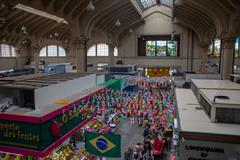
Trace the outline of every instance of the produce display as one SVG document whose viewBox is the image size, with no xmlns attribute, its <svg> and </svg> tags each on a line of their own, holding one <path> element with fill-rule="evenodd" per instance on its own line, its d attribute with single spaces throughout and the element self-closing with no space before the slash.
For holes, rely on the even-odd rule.
<svg viewBox="0 0 240 160">
<path fill-rule="evenodd" d="M 89 132 L 102 133 L 106 134 L 111 133 L 111 129 L 106 124 L 99 121 L 99 120 L 94 119 L 92 120 L 87 124 L 83 127 L 83 129 Z"/>
<path fill-rule="evenodd" d="M 0 160 L 24 160 L 24 157 L 20 155 L 9 154 L 5 153 L 0 153 Z"/>
<path fill-rule="evenodd" d="M 74 148 L 70 145 L 65 145 L 59 148 L 59 149 L 55 151 L 51 154 L 48 156 L 43 159 L 45 160 L 65 160 L 69 159 L 73 156 L 74 152 Z"/>
</svg>

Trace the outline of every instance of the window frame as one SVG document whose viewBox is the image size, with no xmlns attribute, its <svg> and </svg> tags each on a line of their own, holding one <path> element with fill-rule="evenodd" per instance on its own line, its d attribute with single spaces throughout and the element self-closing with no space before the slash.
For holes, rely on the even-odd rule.
<svg viewBox="0 0 240 160">
<path fill-rule="evenodd" d="M 114 47 L 114 57 L 118 57 L 118 47 Z"/>
<path fill-rule="evenodd" d="M 87 53 L 87 57 L 108 57 L 109 55 L 109 45 L 105 43 L 99 43 L 95 44 L 90 47 L 89 48 Z M 105 54 L 99 55 L 99 50 L 98 52 L 99 47 L 98 46 L 101 45 L 106 45 L 107 49 L 102 50 L 105 51 L 106 51 L 107 54 Z M 93 47 L 95 47 L 95 55 L 88 55 L 89 50 Z"/>
<path fill-rule="evenodd" d="M 65 48 L 60 45 L 56 44 L 47 44 L 49 45 L 45 45 L 45 46 L 41 48 L 39 55 L 40 58 L 49 57 L 47 58 L 51 57 L 49 58 L 55 57 L 66 57 L 67 55 L 66 56 L 66 52 Z M 48 47 L 50 46 L 55 46 L 57 48 L 56 52 L 57 50 L 57 54 L 53 56 L 49 56 L 49 51 Z M 64 56 L 60 55 L 62 56 L 59 55 L 59 49 L 62 48 L 64 50 L 65 54 Z M 44 55 L 45 56 L 41 56 L 41 51 L 44 49 L 46 49 L 46 56 Z"/>
<path fill-rule="evenodd" d="M 16 52 L 15 47 L 10 44 L 6 43 L 0 43 L 0 58 L 16 58 Z M 3 56 L 3 54 L 2 45 L 6 45 L 7 46 L 9 51 L 8 52 L 8 56 Z M 14 55 L 13 53 L 14 50 Z"/>
<path fill-rule="evenodd" d="M 89 48 L 87 52 L 87 57 L 96 57 L 96 44 L 95 44 L 90 47 Z M 90 48 L 91 49 L 94 48 L 94 55 L 89 55 Z"/>
<path fill-rule="evenodd" d="M 234 49 L 234 57 L 236 58 L 240 58 L 240 37 L 237 37 L 235 42 Z M 238 46 L 238 50 L 236 49 Z"/>
<path fill-rule="evenodd" d="M 155 58 L 176 58 L 180 57 L 180 35 L 174 35 L 173 39 L 171 36 L 172 35 L 143 35 L 139 37 L 138 38 L 138 56 L 144 57 Z M 166 41 L 166 56 L 159 56 L 159 54 L 157 54 L 157 49 L 156 49 L 158 40 L 159 41 Z M 168 53 L 168 41 L 176 41 L 177 46 L 176 47 L 176 56 L 172 56 L 169 54 Z M 154 52 L 155 52 L 154 56 L 147 56 L 147 49 L 146 51 L 147 45 L 147 41 L 150 41 L 155 42 L 155 47 Z"/>
<path fill-rule="evenodd" d="M 208 58 L 220 58 L 222 49 L 222 43 L 223 45 L 222 40 L 223 39 L 216 38 L 214 39 L 213 39 L 211 44 L 209 45 Z M 215 49 L 216 43 L 216 41 L 220 41 L 220 46 L 219 51 L 217 56 L 215 53 L 215 51 L 216 47 Z M 211 49 L 209 48 L 212 47 Z"/>
</svg>

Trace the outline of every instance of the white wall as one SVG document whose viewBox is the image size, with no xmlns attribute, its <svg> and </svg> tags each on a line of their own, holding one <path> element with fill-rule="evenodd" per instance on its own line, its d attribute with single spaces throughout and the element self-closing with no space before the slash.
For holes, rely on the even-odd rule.
<svg viewBox="0 0 240 160">
<path fill-rule="evenodd" d="M 121 59 L 127 64 L 145 65 L 156 66 L 181 66 L 186 72 L 187 68 L 187 64 L 189 69 L 191 64 L 187 61 L 191 61 L 190 56 L 193 52 L 193 69 L 194 71 L 198 70 L 198 67 L 201 62 L 201 55 L 200 57 L 201 51 L 198 45 L 198 39 L 193 32 L 193 37 L 191 35 L 191 30 L 185 27 L 175 24 L 173 27 L 171 17 L 166 16 L 169 14 L 165 7 L 159 7 L 160 10 L 165 9 L 163 10 L 164 14 L 160 12 L 156 12 L 157 8 L 153 6 L 152 10 L 153 14 L 146 16 L 145 21 L 145 24 L 142 25 L 134 30 L 132 34 L 127 35 L 126 37 L 121 40 L 119 48 L 119 58 L 117 59 Z M 156 57 L 138 57 L 138 46 L 137 42 L 138 36 L 143 35 L 170 35 L 173 30 L 175 30 L 176 34 L 180 35 L 180 57 L 160 57 L 162 58 Z M 188 42 L 193 40 L 193 51 L 188 48 L 192 45 Z M 151 8 L 147 12 L 151 13 Z"/>
<path fill-rule="evenodd" d="M 45 61 L 46 66 L 47 65 L 53 63 L 65 63 L 70 62 L 68 59 L 68 57 L 43 57 L 39 58 L 40 60 L 41 62 L 41 60 Z"/>
<path fill-rule="evenodd" d="M 17 58 L 15 57 L 0 57 L 0 70 L 7 70 L 15 68 L 23 68 L 23 66 L 26 62 L 28 58 L 28 48 L 26 46 L 22 45 L 20 48 L 20 52 L 21 56 Z"/>
<path fill-rule="evenodd" d="M 83 90 L 97 86 L 96 85 L 96 74 L 91 74 L 86 76 L 71 80 L 57 84 L 45 87 L 40 88 L 35 90 L 35 108 L 43 107 L 54 103 L 54 101 L 62 99 L 67 98 L 74 95 L 74 94 L 81 93 Z"/>
</svg>

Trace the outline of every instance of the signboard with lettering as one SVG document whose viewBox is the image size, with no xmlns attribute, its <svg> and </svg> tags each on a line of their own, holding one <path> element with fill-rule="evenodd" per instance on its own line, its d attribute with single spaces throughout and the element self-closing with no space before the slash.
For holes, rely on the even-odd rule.
<svg viewBox="0 0 240 160">
<path fill-rule="evenodd" d="M 14 121 L 10 121 L 0 120 L 0 143 L 1 145 L 10 146 L 20 147 L 24 148 L 37 150 L 41 148 L 42 137 L 41 133 L 41 129 L 39 125 L 30 124 L 19 122 Z"/>
<path fill-rule="evenodd" d="M 188 139 L 180 142 L 179 155 L 179 159 L 182 160 L 235 160 L 240 159 L 240 144 L 235 144 L 225 143 L 210 141 L 190 140 Z"/>
<path fill-rule="evenodd" d="M 41 122 L 39 118 L 39 124 L 37 124 L 7 120 L 0 120 L 0 146 L 6 146 L 22 148 L 39 151 L 43 151 L 46 148 L 65 135 L 70 131 L 79 125 L 83 120 L 87 118 L 87 116 L 83 116 L 87 113 L 89 113 L 85 111 L 90 109 L 88 107 L 80 105 L 75 105 L 77 106 L 68 107 L 72 109 L 66 110 L 59 114 L 55 117 L 45 122 Z"/>
</svg>

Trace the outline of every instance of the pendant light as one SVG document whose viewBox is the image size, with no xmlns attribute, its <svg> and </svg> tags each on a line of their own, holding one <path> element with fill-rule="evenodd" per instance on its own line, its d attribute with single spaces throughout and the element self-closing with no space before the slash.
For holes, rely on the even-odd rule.
<svg viewBox="0 0 240 160">
<path fill-rule="evenodd" d="M 92 0 L 90 0 L 89 3 L 86 8 L 88 11 L 94 11 L 95 10 L 95 6 L 93 4 Z"/>
</svg>

